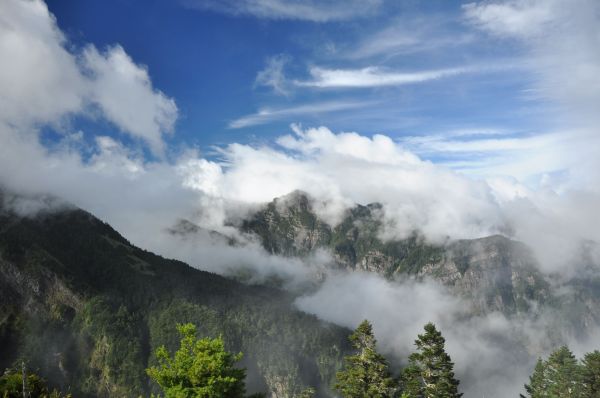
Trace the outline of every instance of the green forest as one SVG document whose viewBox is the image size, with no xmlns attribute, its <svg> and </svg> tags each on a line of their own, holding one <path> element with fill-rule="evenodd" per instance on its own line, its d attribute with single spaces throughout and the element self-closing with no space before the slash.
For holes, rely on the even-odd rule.
<svg viewBox="0 0 600 398">
<path fill-rule="evenodd" d="M 343 361 L 343 367 L 336 374 L 333 389 L 343 398 L 457 398 L 463 396 L 459 391 L 459 380 L 455 378 L 453 362 L 445 349 L 445 340 L 434 324 L 428 323 L 414 342 L 415 350 L 408 358 L 407 364 L 396 376 L 391 373 L 387 360 L 377 349 L 372 325 L 365 319 L 349 337 L 353 350 Z M 150 397 L 181 398 L 265 398 L 265 393 L 246 394 L 246 369 L 238 365 L 244 354 L 226 351 L 223 338 L 197 337 L 197 327 L 191 323 L 175 325 L 180 339 L 178 349 L 172 353 L 163 345 L 154 352 L 155 365 L 144 370 L 158 391 Z M 520 398 L 594 398 L 600 396 L 600 351 L 589 352 L 579 361 L 566 346 L 562 346 L 544 359 L 540 358 L 525 387 L 526 393 Z M 6 370 L 0 378 L 0 392 L 3 398 L 38 397 L 50 398 L 73 397 L 71 393 L 49 388 L 45 380 L 38 375 L 29 371 L 23 360 L 20 365 Z M 315 388 L 310 386 L 294 395 L 301 398 L 311 398 L 315 393 Z"/>
</svg>

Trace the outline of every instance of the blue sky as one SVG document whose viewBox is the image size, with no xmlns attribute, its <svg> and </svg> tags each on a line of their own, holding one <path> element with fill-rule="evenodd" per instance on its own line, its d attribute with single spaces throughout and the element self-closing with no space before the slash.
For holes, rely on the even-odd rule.
<svg viewBox="0 0 600 398">
<path fill-rule="evenodd" d="M 600 3 L 596 0 L 503 0 L 467 2 L 402 0 L 206 0 L 146 1 L 0 0 L 0 171 L 0 186 L 22 193 L 51 193 L 103 217 L 138 245 L 177 257 L 148 231 L 163 231 L 182 217 L 214 230 L 226 230 L 228 217 L 298 189 L 316 198 L 318 214 L 332 223 L 352 204 L 383 203 L 395 238 L 418 230 L 433 241 L 503 233 L 532 245 L 552 264 L 584 237 L 599 241 L 600 151 Z M 555 232 L 540 237 L 539 230 Z"/>
<path fill-rule="evenodd" d="M 541 271 L 571 277 L 577 270 L 583 242 L 600 241 L 600 0 L 475 0 L 471 2 L 435 0 L 0 0 L 0 190 L 19 193 L 19 201 L 3 194 L 3 206 L 27 216 L 65 203 L 40 199 L 46 193 L 84 209 L 107 222 L 135 245 L 207 270 L 225 274 L 238 268 L 255 270 L 257 277 L 303 278 L 328 257 L 326 252 L 300 263 L 266 253 L 254 240 L 230 226 L 266 202 L 298 190 L 308 193 L 317 216 L 334 226 L 353 205 L 377 202 L 382 205 L 382 239 L 403 239 L 417 232 L 428 242 L 438 244 L 499 234 L 525 243 L 535 252 Z M 501 396 L 507 396 L 506 386 L 521 386 L 524 381 L 498 377 L 505 369 L 491 350 L 484 360 L 479 350 L 462 363 L 483 363 L 498 381 Z M 240 244 L 232 247 L 205 232 L 190 238 L 167 232 L 182 219 L 235 238 Z M 362 291 L 373 298 L 386 287 L 377 286 L 373 293 Z M 482 396 L 476 386 L 464 396 Z M 488 383 L 488 373 L 472 377 Z"/>
<path fill-rule="evenodd" d="M 469 129 L 500 129 L 526 133 L 545 126 L 544 102 L 529 99 L 526 93 L 531 81 L 530 72 L 521 65 L 522 44 L 518 42 L 498 39 L 474 28 L 467 20 L 461 2 L 441 1 L 373 2 L 368 11 L 317 22 L 301 13 L 293 16 L 279 15 L 266 16 L 221 9 L 203 1 L 48 1 L 48 6 L 72 46 L 81 47 L 93 43 L 99 50 L 119 43 L 136 63 L 147 67 L 154 86 L 176 101 L 179 112 L 175 134 L 169 138 L 171 144 L 197 145 L 203 149 L 232 142 L 260 142 L 288 132 L 290 123 L 299 123 L 306 127 L 324 125 L 335 131 L 356 131 L 366 135 L 383 133 L 394 138 Z M 299 82 L 312 82 L 311 68 L 354 70 L 376 68 L 382 74 L 408 74 L 459 69 L 458 73 L 413 83 L 367 84 L 363 87 L 348 87 L 343 84 L 327 87 L 303 86 Z M 262 82 L 256 77 L 271 65 L 281 73 L 280 77 L 269 76 Z M 255 120 L 251 116 L 265 109 L 274 113 Z M 87 123 L 86 128 L 92 131 L 107 127 Z M 435 160 L 435 154 L 425 154 Z"/>
</svg>

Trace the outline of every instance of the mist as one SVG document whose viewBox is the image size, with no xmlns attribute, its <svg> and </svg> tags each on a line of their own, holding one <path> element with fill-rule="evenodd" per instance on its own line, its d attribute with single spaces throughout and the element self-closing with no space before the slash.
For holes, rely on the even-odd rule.
<svg viewBox="0 0 600 398">
<path fill-rule="evenodd" d="M 510 318 L 499 312 L 494 312 L 484 315 L 470 315 L 471 304 L 453 295 L 443 286 L 432 280 L 418 282 L 411 280 L 390 281 L 373 274 L 356 273 L 330 274 L 317 291 L 297 298 L 296 303 L 299 309 L 316 315 L 320 318 L 354 329 L 364 318 L 372 322 L 380 351 L 385 354 L 396 369 L 407 362 L 408 357 L 415 349 L 414 342 L 426 323 L 433 321 L 446 339 L 446 348 L 455 364 L 456 377 L 461 381 L 460 390 L 468 397 L 499 397 L 516 396 L 524 392 L 523 385 L 527 382 L 537 358 L 546 356 L 562 344 L 566 344 L 578 354 L 598 348 L 597 336 L 600 330 L 597 326 L 583 339 L 578 339 L 566 329 L 561 329 L 561 321 L 556 314 L 545 311 L 540 314 L 531 313 Z"/>
<path fill-rule="evenodd" d="M 10 67 L 0 67 L 0 185 L 5 192 L 4 207 L 24 217 L 35 217 L 38 213 L 79 207 L 106 221 L 135 245 L 199 268 L 252 283 L 273 283 L 297 295 L 296 306 L 325 320 L 354 329 L 362 319 L 372 320 L 381 349 L 399 367 L 413 348 L 412 343 L 426 322 L 434 321 L 444 334 L 465 396 L 506 396 L 519 394 L 537 356 L 546 354 L 563 342 L 579 353 L 598 347 L 600 332 L 596 326 L 582 333 L 559 329 L 559 338 L 549 332 L 561 322 L 555 314 L 541 310 L 511 318 L 496 312 L 478 316 L 470 315 L 471 304 L 432 280 L 387 280 L 372 274 L 332 271 L 333 255 L 322 249 L 305 258 L 291 258 L 266 252 L 256 237 L 241 233 L 233 225 L 274 199 L 299 189 L 310 196 L 316 215 L 333 227 L 341 221 L 345 211 L 359 204 L 381 203 L 382 241 L 403 239 L 416 232 L 428 243 L 442 245 L 461 239 L 473 239 L 499 234 L 524 243 L 533 250 L 540 272 L 558 282 L 586 272 L 596 278 L 600 256 L 600 178 L 598 117 L 600 60 L 598 56 L 597 2 L 581 0 L 573 8 L 556 1 L 530 1 L 518 8 L 515 2 L 473 3 L 462 7 L 463 23 L 470 29 L 521 47 L 525 68 L 532 76 L 527 92 L 554 105 L 551 121 L 556 128 L 526 134 L 443 131 L 416 131 L 398 138 L 384 132 L 338 131 L 319 124 L 306 127 L 295 123 L 272 138 L 217 145 L 204 152 L 191 144 L 170 145 L 180 113 L 176 100 L 154 87 L 148 68 L 135 60 L 118 42 L 99 50 L 92 43 L 74 47 L 42 0 L 24 2 L 8 1 L 0 2 L 0 60 L 10 60 Z M 82 131 L 74 127 L 76 119 L 103 122 L 107 134 Z M 544 17 L 524 26 L 509 26 L 502 16 L 519 17 L 523 14 Z M 191 233 L 179 233 L 174 229 L 183 219 L 198 227 Z M 29 49 L 25 57 L 18 46 Z"/>
</svg>

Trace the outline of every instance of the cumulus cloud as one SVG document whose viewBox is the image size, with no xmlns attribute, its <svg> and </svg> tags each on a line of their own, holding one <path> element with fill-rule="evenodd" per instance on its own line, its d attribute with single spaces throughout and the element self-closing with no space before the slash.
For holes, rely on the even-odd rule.
<svg viewBox="0 0 600 398">
<path fill-rule="evenodd" d="M 371 15 L 377 11 L 382 4 L 383 0 L 352 0 L 348 1 L 330 0 L 323 1 L 307 0 L 200 0 L 186 0 L 182 3 L 190 8 L 215 11 L 236 16 L 253 16 L 259 18 L 278 20 L 286 19 L 297 20 L 303 20 L 315 22 L 323 22 L 352 19 Z"/>
<path fill-rule="evenodd" d="M 494 131 L 482 133 L 478 142 L 464 143 L 464 135 L 398 142 L 382 134 L 367 136 L 352 132 L 335 133 L 325 127 L 303 129 L 294 125 L 292 134 L 279 137 L 275 143 L 259 146 L 233 143 L 219 149 L 219 160 L 204 158 L 190 149 L 173 160 L 151 159 L 113 137 L 97 136 L 89 145 L 82 141 L 82 132 L 69 133 L 67 126 L 61 140 L 50 148 L 39 141 L 38 126 L 61 123 L 70 116 L 98 113 L 125 132 L 148 143 L 157 154 L 164 150 L 163 134 L 172 131 L 177 115 L 175 102 L 153 87 L 147 69 L 136 64 L 119 45 L 100 50 L 90 46 L 73 54 L 45 5 L 39 1 L 0 1 L 0 89 L 0 182 L 3 187 L 36 198 L 35 194 L 47 193 L 62 197 L 107 221 L 137 245 L 221 274 L 239 274 L 249 269 L 249 282 L 262 281 L 274 275 L 292 282 L 289 287 L 313 281 L 331 259 L 324 251 L 302 261 L 267 255 L 253 238 L 242 235 L 227 225 L 227 221 L 277 197 L 300 188 L 316 198 L 317 213 L 334 225 L 345 209 L 359 203 L 381 202 L 386 223 L 385 238 L 402 238 L 418 229 L 429 241 L 442 242 L 449 238 L 474 238 L 505 231 L 535 247 L 544 271 L 567 273 L 572 256 L 583 239 L 599 240 L 598 196 L 593 191 L 596 140 L 574 146 L 566 155 L 557 149 L 569 148 L 567 136 L 557 133 L 519 142 Z M 465 316 L 465 304 L 434 283 L 390 282 L 370 274 L 331 274 L 320 288 L 297 300 L 299 308 L 351 328 L 364 318 L 372 319 L 384 349 L 401 359 L 412 349 L 411 342 L 426 321 L 437 321 L 448 339 L 448 346 L 469 394 L 505 396 L 510 385 L 516 393 L 529 369 L 529 356 L 524 356 L 502 337 L 516 334 L 532 346 L 544 345 L 536 332 L 548 327 L 528 319 L 515 321 L 497 314 L 473 318 Z M 475 179 L 423 159 L 413 152 L 418 151 L 478 153 L 512 153 L 503 160 L 504 165 L 517 154 L 535 153 L 540 175 L 561 158 L 561 169 L 569 169 L 568 184 L 562 184 L 560 175 L 549 174 L 537 187 L 527 186 L 517 178 L 496 177 Z M 462 73 L 457 70 L 408 75 L 377 69 L 329 71 L 312 76 L 325 87 L 402 84 Z M 232 128 L 259 125 L 264 121 L 362 107 L 366 103 L 341 101 L 262 111 L 230 123 Z M 549 54 L 544 44 L 535 39 L 535 32 L 520 33 L 515 27 L 508 36 L 528 43 L 541 58 L 539 89 L 550 97 L 559 63 L 544 61 Z M 23 215 L 55 207 L 55 202 L 38 199 L 18 201 L 8 198 L 9 207 Z M 596 80 L 589 80 L 587 86 L 553 97 L 574 104 L 593 100 Z M 494 18 L 484 16 L 488 3 L 466 7 L 465 12 L 482 22 L 477 26 L 497 32 Z M 196 234 L 173 234 L 174 224 L 183 218 L 200 226 Z M 593 26 L 583 23 L 584 31 L 569 24 L 562 30 L 589 43 L 596 39 L 583 37 Z M 593 55 L 576 49 L 573 63 L 582 59 L 594 71 Z M 585 129 L 581 137 L 594 137 L 593 130 Z M 519 9 L 510 2 L 504 4 L 512 12 Z M 568 47 L 561 37 L 556 38 L 562 49 Z M 233 237 L 237 243 L 230 248 L 228 238 Z M 533 20 L 547 24 L 547 16 Z M 290 18 L 286 13 L 268 18 Z"/>
<path fill-rule="evenodd" d="M 354 133 L 334 133 L 324 127 L 305 130 L 295 127 L 294 134 L 280 137 L 278 141 L 279 147 L 254 147 L 246 145 L 233 144 L 221 149 L 222 162 L 220 172 L 208 171 L 205 164 L 196 170 L 188 169 L 190 181 L 210 186 L 228 201 L 262 203 L 297 189 L 303 190 L 328 205 L 319 209 L 322 217 L 335 224 L 344 209 L 357 203 L 382 202 L 391 221 L 390 236 L 403 237 L 418 229 L 432 240 L 439 241 L 451 236 L 456 238 L 486 235 L 496 232 L 502 223 L 500 213 L 487 186 L 420 159 L 384 135 L 376 135 L 371 138 Z"/>
<path fill-rule="evenodd" d="M 40 1 L 2 1 L 0 5 L 0 58 L 2 62 L 0 69 L 0 118 L 4 123 L 19 124 L 35 122 L 54 122 L 67 113 L 79 111 L 85 101 L 86 83 L 85 78 L 81 75 L 75 58 L 65 48 L 65 38 L 44 3 Z"/>
<path fill-rule="evenodd" d="M 156 154 L 162 154 L 164 148 L 161 135 L 172 131 L 178 112 L 174 101 L 153 88 L 146 69 L 134 63 L 120 46 L 109 47 L 103 54 L 90 44 L 80 53 L 71 53 L 65 38 L 45 4 L 41 0 L 27 1 L 8 0 L 0 3 L 0 57 L 3 61 L 0 70 L 0 121 L 12 125 L 19 125 L 25 128 L 43 124 L 59 124 L 72 114 L 94 114 L 94 108 L 98 108 L 102 117 L 113 123 L 124 132 L 147 143 Z"/>
<path fill-rule="evenodd" d="M 101 53 L 93 46 L 88 46 L 83 53 L 83 64 L 92 85 L 89 95 L 91 101 L 99 106 L 103 115 L 117 125 L 120 129 L 148 142 L 154 152 L 160 154 L 164 152 L 164 145 L 162 139 L 162 133 L 172 133 L 178 112 L 175 101 L 152 87 L 151 81 L 146 68 L 135 64 L 131 58 L 121 46 L 117 45 L 107 49 L 105 53 Z"/>
</svg>

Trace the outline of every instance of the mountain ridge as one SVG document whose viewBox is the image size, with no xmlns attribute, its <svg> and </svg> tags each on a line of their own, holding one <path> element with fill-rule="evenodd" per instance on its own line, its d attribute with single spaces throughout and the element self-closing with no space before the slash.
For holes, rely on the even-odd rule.
<svg viewBox="0 0 600 398">
<path fill-rule="evenodd" d="M 554 294 L 557 284 L 569 287 L 581 286 L 586 279 L 576 277 L 564 283 L 540 271 L 540 265 L 531 250 L 524 244 L 501 235 L 495 235 L 473 239 L 449 240 L 441 244 L 430 243 L 416 231 L 403 239 L 382 239 L 384 224 L 381 204 L 357 205 L 346 210 L 340 222 L 333 226 L 318 217 L 312 206 L 313 200 L 305 192 L 295 191 L 290 194 L 272 201 L 241 222 L 239 229 L 245 233 L 257 236 L 266 250 L 274 254 L 292 257 L 303 257 L 319 249 L 329 250 L 332 254 L 337 268 L 345 270 L 373 272 L 389 279 L 410 278 L 419 280 L 431 278 L 446 286 L 455 294 L 468 300 L 473 314 L 482 314 L 499 311 L 509 316 L 529 313 L 543 307 L 571 311 L 563 306 L 566 301 Z M 590 288 L 585 290 L 584 295 L 595 304 L 587 306 L 587 324 L 596 324 L 600 322 L 600 285 L 596 277 Z"/>
<path fill-rule="evenodd" d="M 0 366 L 9 367 L 23 357 L 55 386 L 80 396 L 133 396 L 153 391 L 143 370 L 154 360 L 152 353 L 162 343 L 173 349 L 176 343 L 175 323 L 189 321 L 198 324 L 200 334 L 211 336 L 222 335 L 231 351 L 244 351 L 246 355 L 241 365 L 248 367 L 249 390 L 268 392 L 273 398 L 294 394 L 308 385 L 316 386 L 320 397 L 330 395 L 329 386 L 348 346 L 346 341 L 347 329 L 319 320 L 294 308 L 292 295 L 272 287 L 247 285 L 204 271 L 194 269 L 179 261 L 166 259 L 135 247 L 107 224 L 79 209 L 42 212 L 30 217 L 23 217 L 3 207 L 0 213 L 0 320 Z"/>
</svg>

